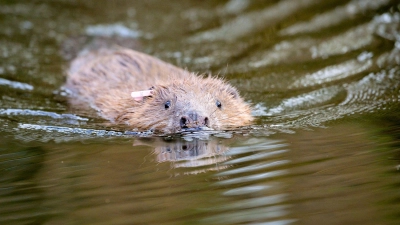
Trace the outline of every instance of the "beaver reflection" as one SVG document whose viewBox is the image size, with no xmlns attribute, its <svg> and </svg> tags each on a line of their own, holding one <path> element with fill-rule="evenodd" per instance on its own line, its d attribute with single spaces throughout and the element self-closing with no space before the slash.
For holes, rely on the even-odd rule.
<svg viewBox="0 0 400 225">
<path fill-rule="evenodd" d="M 230 158 L 225 154 L 229 149 L 229 148 L 221 143 L 220 140 L 221 139 L 213 138 L 206 140 L 195 138 L 188 140 L 181 139 L 158 142 L 156 146 L 154 146 L 154 152 L 156 156 L 156 160 L 161 163 L 162 162 L 173 162 L 172 166 L 175 168 L 203 167 L 201 168 L 203 169 L 189 172 L 190 173 L 194 173 L 203 172 L 209 170 L 218 170 L 226 167 L 218 164 L 225 161 Z"/>
</svg>

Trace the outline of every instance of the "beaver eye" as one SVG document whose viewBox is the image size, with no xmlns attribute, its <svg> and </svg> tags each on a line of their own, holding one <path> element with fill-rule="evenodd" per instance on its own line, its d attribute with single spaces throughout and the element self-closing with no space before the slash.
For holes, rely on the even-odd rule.
<svg viewBox="0 0 400 225">
<path fill-rule="evenodd" d="M 165 103 L 165 109 L 169 109 L 171 104 L 169 100 L 166 102 Z"/>
<path fill-rule="evenodd" d="M 222 105 L 220 101 L 218 99 L 216 102 L 216 106 L 221 109 L 222 107 Z"/>
</svg>

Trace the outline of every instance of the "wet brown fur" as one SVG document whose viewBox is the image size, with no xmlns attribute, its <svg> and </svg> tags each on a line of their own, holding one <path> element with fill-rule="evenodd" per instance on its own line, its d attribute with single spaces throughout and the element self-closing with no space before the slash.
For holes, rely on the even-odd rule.
<svg viewBox="0 0 400 225">
<path fill-rule="evenodd" d="M 151 129 L 167 133 L 175 133 L 181 130 L 180 121 L 182 117 L 194 112 L 198 115 L 199 120 L 189 126 L 209 127 L 217 130 L 234 128 L 242 126 L 250 125 L 253 119 L 250 108 L 239 95 L 236 89 L 221 79 L 211 77 L 199 76 L 179 68 L 148 55 L 128 49 L 120 49 L 118 50 L 103 50 L 82 54 L 72 61 L 65 86 L 72 94 L 71 98 L 79 101 L 88 103 L 91 107 L 98 110 L 101 116 L 115 123 L 126 124 L 132 129 L 145 130 Z M 134 100 L 129 94 L 133 91 L 141 91 L 152 88 L 154 94 L 139 101 Z M 171 106 L 166 110 L 165 105 L 168 100 Z M 221 102 L 222 107 L 217 107 L 216 101 Z M 206 117 L 207 123 L 204 123 Z"/>
</svg>

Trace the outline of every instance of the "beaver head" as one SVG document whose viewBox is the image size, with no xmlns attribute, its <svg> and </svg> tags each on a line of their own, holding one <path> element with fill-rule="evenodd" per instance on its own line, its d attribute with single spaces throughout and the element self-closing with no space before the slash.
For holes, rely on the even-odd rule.
<svg viewBox="0 0 400 225">
<path fill-rule="evenodd" d="M 211 129 L 220 130 L 243 126 L 250 125 L 253 119 L 249 105 L 240 97 L 238 91 L 232 86 L 221 79 L 209 77 L 204 78 L 192 74 L 181 80 L 173 79 L 166 82 L 156 85 L 151 88 L 151 93 L 149 96 L 130 101 L 135 101 L 134 106 L 130 112 L 120 115 L 119 119 L 133 127 L 143 130 L 153 130 L 165 133 L 174 133 L 187 130 L 194 130 Z"/>
</svg>

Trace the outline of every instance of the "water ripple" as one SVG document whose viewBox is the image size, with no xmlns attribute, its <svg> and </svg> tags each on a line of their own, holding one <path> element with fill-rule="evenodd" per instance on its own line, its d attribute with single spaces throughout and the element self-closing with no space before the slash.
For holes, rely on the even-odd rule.
<svg viewBox="0 0 400 225">
<path fill-rule="evenodd" d="M 276 107 L 271 108 L 263 115 L 273 115 L 278 114 L 289 111 L 312 108 L 316 108 L 319 106 L 328 104 L 345 92 L 345 88 L 338 86 L 333 86 L 329 87 L 326 87 L 310 92 L 293 97 L 288 99 L 282 100 L 281 104 Z"/>
<path fill-rule="evenodd" d="M 372 0 L 353 0 L 343 6 L 339 6 L 333 9 L 315 16 L 309 21 L 305 22 L 300 22 L 293 25 L 280 31 L 280 34 L 285 35 L 292 35 L 302 33 L 314 32 L 328 27 L 333 26 L 347 20 L 352 19 L 368 11 L 376 10 L 381 7 L 390 3 L 390 0 L 382 0 L 378 1 Z"/>
<path fill-rule="evenodd" d="M 248 156 L 243 157 L 235 159 L 233 159 L 229 161 L 225 162 L 225 164 L 234 164 L 247 162 L 252 161 L 258 159 L 262 159 L 269 158 L 272 156 L 274 156 L 282 154 L 288 151 L 286 150 L 275 150 L 277 151 L 265 152 L 259 153 Z"/>
<path fill-rule="evenodd" d="M 15 89 L 27 90 L 30 91 L 34 89 L 34 87 L 32 85 L 15 81 L 5 80 L 7 79 L 0 78 L 0 85 L 8 86 Z"/>
<path fill-rule="evenodd" d="M 242 210 L 231 212 L 221 213 L 217 215 L 204 219 L 203 222 L 209 224 L 232 224 L 245 223 L 254 224 L 248 222 L 261 220 L 264 221 L 268 221 L 260 224 L 290 224 L 296 221 L 294 220 L 282 220 L 276 219 L 288 215 L 288 210 L 289 206 L 270 206 L 272 207 L 259 208 Z M 253 223 L 256 224 L 258 223 Z"/>
<path fill-rule="evenodd" d="M 281 185 L 278 178 L 290 173 L 287 168 L 290 161 L 283 158 L 284 154 L 288 152 L 288 145 L 279 140 L 255 139 L 249 139 L 246 145 L 248 149 L 244 147 L 232 147 L 229 152 L 232 158 L 223 163 L 231 166 L 213 175 L 220 180 L 213 183 L 213 186 L 219 186 L 225 189 L 221 194 L 222 198 L 219 205 L 211 208 L 212 214 L 201 222 L 212 224 L 247 223 L 251 222 L 257 225 L 257 221 L 263 221 L 263 224 L 290 224 L 296 221 L 289 217 L 289 209 L 291 205 L 287 203 L 288 199 L 288 194 L 282 192 Z"/>
<path fill-rule="evenodd" d="M 295 11 L 305 8 L 310 7 L 318 2 L 314 0 L 299 0 L 294 2 L 289 0 L 279 1 L 279 2 L 271 7 L 261 10 L 245 14 L 240 15 L 227 23 L 224 24 L 220 27 L 210 30 L 199 33 L 193 36 L 189 39 L 191 42 L 214 41 L 219 40 L 223 40 L 232 41 L 250 34 L 255 32 L 260 29 L 263 29 L 269 26 L 271 26 L 283 20 Z"/>
<path fill-rule="evenodd" d="M 252 194 L 260 191 L 264 191 L 267 189 L 271 188 L 271 186 L 265 185 L 255 185 L 253 186 L 247 186 L 239 188 L 234 188 L 224 192 L 223 193 L 222 195 L 226 196 L 230 196 L 243 195 Z"/>
<path fill-rule="evenodd" d="M 40 130 L 48 132 L 55 132 L 69 134 L 79 134 L 91 136 L 91 135 L 100 136 L 121 136 L 127 134 L 131 135 L 131 132 L 120 132 L 116 131 L 98 130 L 93 129 L 75 128 L 56 126 L 39 125 L 35 124 L 18 124 L 18 128 L 22 129 L 35 130 Z"/>
<path fill-rule="evenodd" d="M 259 173 L 254 175 L 243 176 L 243 177 L 229 179 L 217 182 L 216 185 L 221 186 L 229 185 L 246 183 L 248 182 L 263 181 L 266 179 L 270 179 L 275 178 L 276 180 L 276 177 L 281 176 L 288 174 L 289 173 L 285 170 L 279 170 L 275 171 L 267 172 L 263 173 Z"/>
<path fill-rule="evenodd" d="M 296 80 L 293 84 L 289 85 L 289 88 L 307 87 L 312 86 L 324 84 L 328 84 L 331 82 L 347 78 L 360 73 L 366 70 L 372 66 L 372 61 L 370 60 L 360 62 L 359 60 L 352 60 L 335 65 L 327 67 L 316 72 L 311 74 L 308 74 L 303 77 Z"/>
<path fill-rule="evenodd" d="M 89 121 L 87 120 L 89 119 L 78 116 L 71 114 L 60 114 L 52 112 L 42 111 L 38 110 L 20 109 L 0 109 L 0 115 L 13 115 L 24 116 L 40 116 L 49 117 L 55 119 L 71 119 L 81 121 Z"/>
<path fill-rule="evenodd" d="M 271 168 L 288 164 L 291 161 L 285 160 L 277 160 L 279 161 L 275 161 L 268 163 L 259 163 L 243 167 L 235 169 L 231 169 L 227 171 L 219 172 L 221 173 L 216 174 L 216 176 L 225 176 L 232 175 L 236 174 L 243 173 L 251 172 L 259 170 Z M 235 162 L 231 162 L 234 160 L 230 161 L 228 162 L 230 163 L 225 163 L 223 164 L 228 164 L 237 163 L 237 161 Z M 247 160 L 241 160 L 240 162 L 249 161 Z M 258 155 L 254 155 L 254 157 L 258 157 Z"/>
</svg>

